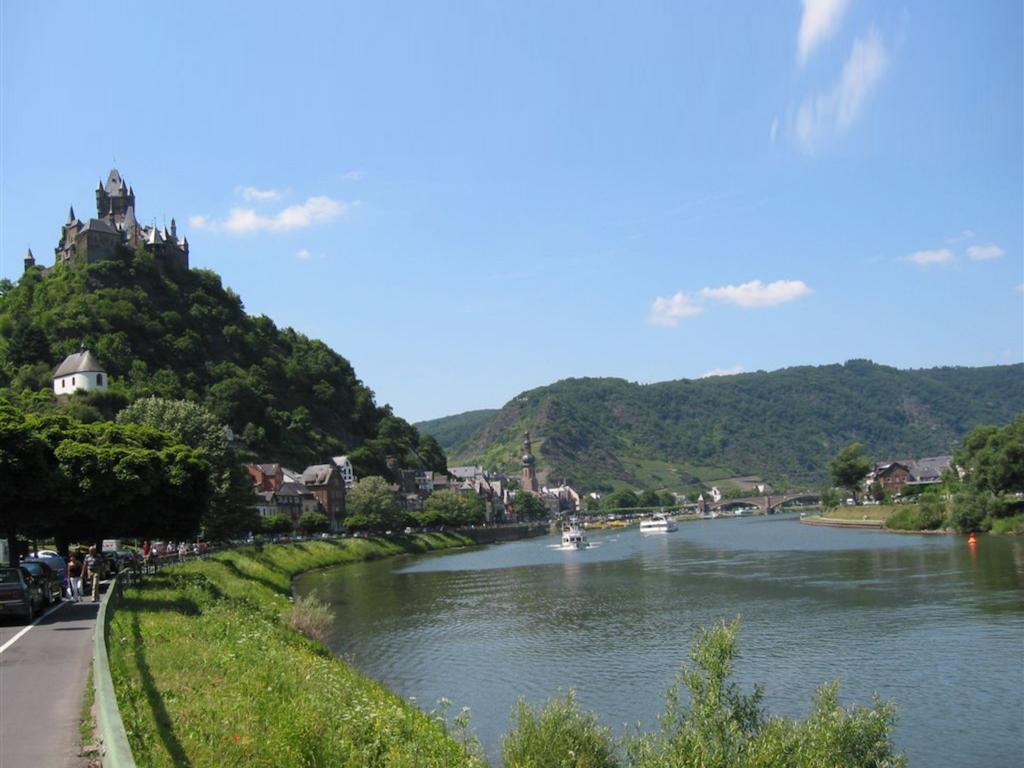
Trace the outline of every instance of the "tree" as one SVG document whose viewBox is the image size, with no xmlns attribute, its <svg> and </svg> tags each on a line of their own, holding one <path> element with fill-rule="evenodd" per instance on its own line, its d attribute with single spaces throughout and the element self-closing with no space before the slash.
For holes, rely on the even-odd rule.
<svg viewBox="0 0 1024 768">
<path fill-rule="evenodd" d="M 821 504 L 824 510 L 828 510 L 836 508 L 841 504 L 842 500 L 835 488 L 827 487 L 821 491 Z"/>
<path fill-rule="evenodd" d="M 305 512 L 300 518 L 298 522 L 298 530 L 304 534 L 309 534 L 317 532 L 326 532 L 329 528 L 330 522 L 327 516 L 318 512 Z"/>
<path fill-rule="evenodd" d="M 463 493 L 453 490 L 443 490 L 432 493 L 426 500 L 424 510 L 413 515 L 419 524 L 426 527 L 441 526 L 462 526 L 477 525 L 485 521 L 485 504 L 482 498 L 474 493 Z"/>
<path fill-rule="evenodd" d="M 57 521 L 54 516 L 60 511 L 53 503 L 46 502 L 52 496 L 56 470 L 56 460 L 49 446 L 23 415 L 9 405 L 0 405 L 0 487 L 4 488 L 5 501 L 0 507 L 0 529 L 6 532 L 12 559 L 17 552 L 17 535 L 31 522 L 52 529 Z"/>
<path fill-rule="evenodd" d="M 513 501 L 513 508 L 517 516 L 520 521 L 528 521 L 541 520 L 546 518 L 548 514 L 547 509 L 539 497 L 525 491 L 518 491 Z"/>
<path fill-rule="evenodd" d="M 259 527 L 264 533 L 273 534 L 283 534 L 292 531 L 292 522 L 286 515 L 276 514 L 261 518 Z"/>
<path fill-rule="evenodd" d="M 962 448 L 954 455 L 954 463 L 965 469 L 968 483 L 976 488 L 999 495 L 1024 489 L 1024 414 L 1003 427 L 984 426 L 976 428 L 965 438 Z"/>
<path fill-rule="evenodd" d="M 864 453 L 864 446 L 859 443 L 853 443 L 842 450 L 829 464 L 829 471 L 833 484 L 850 491 L 852 497 L 856 500 L 860 485 L 872 467 L 872 462 Z"/>
<path fill-rule="evenodd" d="M 404 523 L 404 514 L 387 480 L 379 476 L 369 476 L 358 481 L 348 494 L 346 504 L 348 515 L 344 522 L 348 528 L 360 530 L 382 530 L 399 527 Z"/>
<path fill-rule="evenodd" d="M 223 425 L 212 412 L 193 402 L 150 397 L 136 401 L 118 414 L 118 423 L 145 425 L 166 431 L 183 443 L 203 450 L 212 467 L 209 491 L 210 503 L 202 518 L 203 535 L 210 540 L 229 538 L 251 530 L 255 524 L 255 512 L 251 504 L 251 492 L 249 479 L 228 442 Z"/>
</svg>

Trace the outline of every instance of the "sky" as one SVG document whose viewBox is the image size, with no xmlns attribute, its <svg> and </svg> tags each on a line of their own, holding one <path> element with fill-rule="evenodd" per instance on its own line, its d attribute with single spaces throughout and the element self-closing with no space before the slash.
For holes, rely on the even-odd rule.
<svg viewBox="0 0 1024 768">
<path fill-rule="evenodd" d="M 711 2 L 317 3 L 91 2 L 4 0 L 0 10 L 0 276 L 18 279 L 27 247 L 48 266 L 70 204 L 80 219 L 95 215 L 94 189 L 115 165 L 134 188 L 139 222 L 176 225 L 189 238 L 192 266 L 212 269 L 243 298 L 247 310 L 324 341 L 352 362 L 359 377 L 401 416 L 414 421 L 501 405 L 525 390 L 569 377 L 611 376 L 647 382 L 869 358 L 899 368 L 1017 363 L 1024 359 L 1024 17 L 1021 2 L 802 0 Z"/>
</svg>

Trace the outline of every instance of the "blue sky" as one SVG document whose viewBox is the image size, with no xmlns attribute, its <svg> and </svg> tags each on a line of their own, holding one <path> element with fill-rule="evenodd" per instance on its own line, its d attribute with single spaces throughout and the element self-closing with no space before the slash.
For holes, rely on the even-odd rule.
<svg viewBox="0 0 1024 768">
<path fill-rule="evenodd" d="M 94 210 L 93 189 L 114 163 L 135 190 L 140 222 L 176 222 L 192 246 L 192 266 L 213 268 L 249 309 L 325 341 L 348 358 L 379 398 L 411 421 L 502 404 L 522 390 L 572 376 L 616 376 L 643 382 L 863 358 L 901 367 L 1004 364 L 1024 359 L 1024 52 L 1021 2 L 792 1 L 788 2 L 581 3 L 0 3 L 2 135 L 0 139 L 0 276 L 17 278 L 27 245 L 48 265 L 69 203 L 83 219 Z"/>
</svg>

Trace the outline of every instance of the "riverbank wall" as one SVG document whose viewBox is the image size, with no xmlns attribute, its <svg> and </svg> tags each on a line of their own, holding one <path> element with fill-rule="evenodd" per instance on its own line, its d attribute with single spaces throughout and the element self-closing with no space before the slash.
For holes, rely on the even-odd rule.
<svg viewBox="0 0 1024 768">
<path fill-rule="evenodd" d="M 884 521 L 880 520 L 833 519 L 815 516 L 800 518 L 801 524 L 831 527 L 861 528 L 870 529 L 884 529 Z"/>
</svg>

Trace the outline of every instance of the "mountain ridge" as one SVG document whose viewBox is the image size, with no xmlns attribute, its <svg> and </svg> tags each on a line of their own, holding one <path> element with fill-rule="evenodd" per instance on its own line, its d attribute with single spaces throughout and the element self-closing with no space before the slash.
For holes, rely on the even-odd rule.
<svg viewBox="0 0 1024 768">
<path fill-rule="evenodd" d="M 827 461 L 844 445 L 859 440 L 879 459 L 949 453 L 970 429 L 982 423 L 1004 423 L 1024 410 L 1024 364 L 980 367 L 954 366 L 903 370 L 865 360 L 850 360 L 845 363 L 640 384 L 617 378 L 568 378 L 518 394 L 488 419 L 463 420 L 462 428 L 455 428 L 443 418 L 417 424 L 425 433 L 434 435 L 453 460 L 480 463 L 493 469 L 514 470 L 521 432 L 531 431 L 540 472 L 554 480 L 569 479 L 589 490 L 629 485 L 683 490 L 735 476 L 758 475 L 779 486 L 825 482 Z"/>
</svg>

